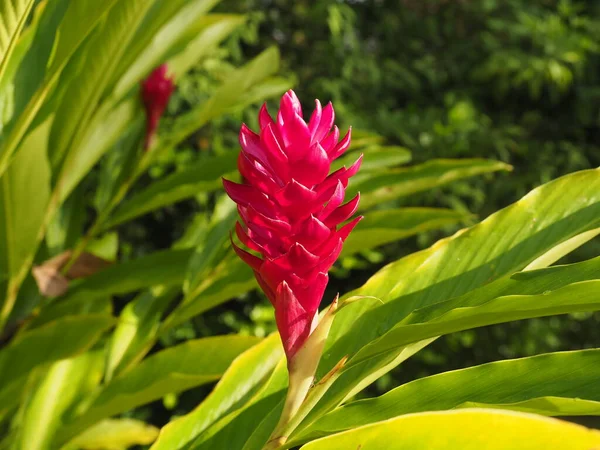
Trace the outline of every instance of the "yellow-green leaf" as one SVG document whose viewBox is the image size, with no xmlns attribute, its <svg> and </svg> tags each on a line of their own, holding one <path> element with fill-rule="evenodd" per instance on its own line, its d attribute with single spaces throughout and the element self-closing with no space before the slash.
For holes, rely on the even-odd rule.
<svg viewBox="0 0 600 450">
<path fill-rule="evenodd" d="M 600 379 L 600 349 L 554 353 L 496 362 L 421 378 L 398 387 L 378 397 L 350 402 L 321 417 L 309 427 L 293 437 L 292 443 L 300 444 L 321 437 L 411 413 L 478 406 L 482 407 L 511 409 L 546 415 L 592 415 L 600 413 L 600 385 L 594 381 Z"/>
<path fill-rule="evenodd" d="M 318 440 L 303 446 L 301 450 L 330 450 L 334 449 L 379 450 L 517 450 L 545 450 L 549 449 L 592 450 L 600 446 L 600 431 L 588 429 L 579 425 L 531 414 L 483 409 L 466 409 L 457 411 L 443 412 L 430 412 L 408 415 L 366 426 Z"/>
<path fill-rule="evenodd" d="M 158 435 L 158 428 L 138 420 L 124 418 L 122 419 L 106 419 L 101 421 L 78 436 L 68 445 L 63 448 L 65 450 L 73 450 L 77 449 L 86 450 L 124 450 L 135 445 L 147 445 L 152 443 Z"/>
</svg>

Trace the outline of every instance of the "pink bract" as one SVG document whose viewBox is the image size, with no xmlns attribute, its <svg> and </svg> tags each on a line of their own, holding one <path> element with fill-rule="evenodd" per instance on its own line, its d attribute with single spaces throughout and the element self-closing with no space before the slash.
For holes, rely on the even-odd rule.
<svg viewBox="0 0 600 450">
<path fill-rule="evenodd" d="M 150 147 L 160 119 L 166 108 L 174 89 L 173 79 L 167 76 L 168 68 L 166 64 L 162 64 L 153 71 L 142 83 L 142 88 L 141 92 L 147 119 L 144 146 L 146 150 Z"/>
<path fill-rule="evenodd" d="M 275 308 L 276 320 L 286 354 L 289 361 L 309 336 L 328 281 L 328 271 L 340 255 L 344 241 L 362 217 L 358 217 L 343 225 L 358 209 L 359 195 L 344 204 L 345 191 L 349 179 L 359 170 L 362 154 L 350 168 L 343 167 L 330 174 L 331 163 L 350 147 L 351 130 L 340 140 L 339 130 L 334 124 L 334 110 L 330 102 L 323 108 L 317 99 L 315 108 L 308 122 L 304 121 L 300 103 L 295 93 L 290 90 L 282 98 L 275 120 L 270 116 L 264 104 L 259 113 L 260 130 L 257 134 L 242 124 L 239 138 L 242 149 L 238 159 L 238 167 L 244 181 L 242 185 L 224 179 L 225 190 L 237 205 L 243 224 L 236 223 L 236 233 L 240 241 L 249 249 L 258 253 L 260 257 L 234 245 L 236 252 L 254 271 L 257 281 Z"/>
</svg>

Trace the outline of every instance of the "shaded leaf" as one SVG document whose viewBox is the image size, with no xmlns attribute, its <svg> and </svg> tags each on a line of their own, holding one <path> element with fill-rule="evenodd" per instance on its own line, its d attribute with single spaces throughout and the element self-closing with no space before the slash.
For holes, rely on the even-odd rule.
<svg viewBox="0 0 600 450">
<path fill-rule="evenodd" d="M 45 213 L 49 200 L 50 170 L 46 155 L 46 143 L 50 122 L 46 122 L 29 134 L 21 146 L 20 151 L 9 170 L 0 180 L 0 275 L 9 281 L 8 290 L 4 299 L 0 321 L 0 328 L 12 310 L 19 286 L 29 271 L 29 267 L 32 262 L 40 240 L 40 231 L 45 219 Z M 30 180 L 37 180 L 33 184 Z"/>
<path fill-rule="evenodd" d="M 85 297 L 91 299 L 110 295 L 135 291 L 146 287 L 162 285 L 175 285 L 183 282 L 186 268 L 192 251 L 188 249 L 182 250 L 168 250 L 156 252 L 147 256 L 113 265 L 77 283 L 73 283 L 69 291 L 60 301 L 69 302 Z"/>
</svg>

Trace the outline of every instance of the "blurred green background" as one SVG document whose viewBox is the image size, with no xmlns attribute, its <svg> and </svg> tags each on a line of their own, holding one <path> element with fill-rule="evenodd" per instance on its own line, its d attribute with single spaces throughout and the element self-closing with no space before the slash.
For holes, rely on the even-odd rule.
<svg viewBox="0 0 600 450">
<path fill-rule="evenodd" d="M 468 225 L 519 199 L 534 187 L 572 171 L 600 166 L 600 3 L 596 0 L 361 0 L 347 1 L 225 0 L 217 11 L 247 13 L 248 21 L 224 47 L 182 79 L 168 109 L 171 119 L 204 101 L 227 72 L 273 43 L 281 49 L 284 75 L 295 78 L 295 89 L 308 111 L 314 98 L 334 102 L 340 128 L 352 127 L 381 135 L 388 144 L 410 148 L 415 163 L 434 158 L 485 157 L 513 164 L 513 172 L 470 179 L 408 198 L 402 205 L 443 206 L 474 214 Z M 378 394 L 404 381 L 430 374 L 506 358 L 532 355 L 541 352 L 592 347 L 600 343 L 600 313 L 545 318 L 478 329 L 443 337 L 371 386 L 368 394 Z M 238 331 L 263 336 L 274 329 L 273 313 L 267 301 L 257 292 L 226 304 L 190 321 L 164 338 L 159 347 L 194 337 Z M 196 212 L 211 205 L 214 199 L 206 195 L 180 203 L 119 227 L 120 239 L 137 252 L 169 247 L 181 234 Z M 236 150 L 240 121 L 255 125 L 256 106 L 211 123 L 154 166 L 144 184 L 213 153 Z M 324 301 L 361 285 L 375 269 L 406 254 L 422 249 L 458 229 L 449 227 L 338 262 Z M 210 388 L 200 388 L 153 404 L 141 411 L 145 419 L 158 425 L 193 408 Z M 570 261 L 598 253 L 598 239 L 568 257 Z M 161 126 L 169 127 L 169 116 Z"/>
</svg>

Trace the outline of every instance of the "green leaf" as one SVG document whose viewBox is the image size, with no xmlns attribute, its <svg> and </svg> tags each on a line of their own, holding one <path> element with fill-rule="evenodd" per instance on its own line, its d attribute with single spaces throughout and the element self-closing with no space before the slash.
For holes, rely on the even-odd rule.
<svg viewBox="0 0 600 450">
<path fill-rule="evenodd" d="M 193 29 L 193 36 L 185 39 L 186 45 L 182 50 L 169 59 L 168 64 L 169 70 L 177 79 L 186 73 L 204 57 L 210 55 L 213 50 L 226 38 L 241 25 L 245 22 L 245 17 L 240 15 L 228 14 L 208 14 L 200 19 L 195 26 L 200 26 L 199 30 Z"/>
<path fill-rule="evenodd" d="M 363 129 L 359 129 L 353 128 L 352 132 L 351 149 L 353 150 L 369 146 L 377 146 L 381 145 L 385 142 L 385 138 L 382 136 L 377 134 L 372 131 L 368 131 Z"/>
<path fill-rule="evenodd" d="M 209 426 L 239 408 L 253 397 L 265 382 L 283 355 L 283 351 L 278 333 L 274 333 L 259 344 L 242 353 L 231 365 L 225 373 L 211 394 L 192 412 L 167 424 L 161 431 L 158 439 L 152 447 L 152 450 L 175 450 L 185 448 L 199 436 L 204 435 Z"/>
<path fill-rule="evenodd" d="M 102 377 L 103 353 L 92 353 L 88 352 L 75 358 L 65 359 L 55 363 L 50 367 L 35 390 L 31 399 L 26 406 L 23 418 L 19 428 L 18 448 L 25 450 L 39 450 L 52 448 L 52 440 L 55 432 L 61 425 L 61 418 L 81 393 L 83 387 L 91 381 L 96 386 Z"/>
<path fill-rule="evenodd" d="M 66 295 L 62 298 L 60 302 L 75 302 L 81 298 L 95 299 L 115 294 L 127 293 L 152 286 L 165 285 L 176 285 L 183 282 L 188 261 L 192 254 L 192 250 L 187 249 L 183 250 L 171 250 L 161 251 L 133 260 L 113 265 L 77 283 L 73 283 Z"/>
<path fill-rule="evenodd" d="M 496 362 L 418 379 L 390 391 L 380 397 L 348 403 L 325 415 L 290 441 L 289 446 L 297 445 L 321 437 L 411 413 L 477 406 L 525 409 L 529 412 L 547 415 L 573 415 L 598 414 L 600 402 L 600 386 L 595 382 L 600 376 L 600 349 L 547 354 L 525 358 Z M 591 410 L 588 400 L 592 400 L 593 406 Z M 547 397 L 560 397 L 553 400 Z"/>
<path fill-rule="evenodd" d="M 523 269 L 530 263 L 557 245 L 582 233 L 599 227 L 600 221 L 600 170 L 588 170 L 566 176 L 535 189 L 518 202 L 489 217 L 481 223 L 438 242 L 429 249 L 407 256 L 385 267 L 376 274 L 360 289 L 347 295 L 377 296 L 385 305 L 365 300 L 351 304 L 337 312 L 318 372 L 318 378 L 323 377 L 343 356 L 350 356 L 392 328 L 414 310 L 465 294 L 481 286 Z M 309 423 L 336 406 L 348 396 L 359 391 L 402 361 L 402 354 L 424 344 L 416 343 L 405 347 L 398 347 L 388 354 L 365 362 L 340 376 L 305 422 Z"/>
<path fill-rule="evenodd" d="M 201 160 L 190 167 L 169 176 L 152 184 L 147 188 L 123 203 L 114 213 L 105 228 L 113 227 L 117 225 L 159 208 L 193 196 L 199 193 L 222 188 L 221 177 L 231 174 L 237 170 L 237 152 L 227 152 L 226 154 Z"/>
<path fill-rule="evenodd" d="M 84 189 L 78 189 L 65 201 L 55 213 L 46 230 L 45 240 L 50 255 L 57 255 L 74 246 L 81 235 L 84 228 L 84 222 L 86 218 L 85 197 L 85 193 Z"/>
<path fill-rule="evenodd" d="M 106 419 L 101 421 L 81 434 L 68 445 L 62 448 L 65 450 L 95 450 L 99 449 L 108 450 L 124 450 L 135 445 L 147 445 L 152 443 L 156 439 L 159 430 L 155 427 L 138 420 L 125 418 L 123 419 Z"/>
<path fill-rule="evenodd" d="M 69 2 L 65 0 L 59 0 L 52 2 L 45 2 L 42 7 L 36 8 L 36 16 L 33 21 L 34 26 L 23 34 L 27 41 L 24 49 L 19 49 L 22 54 L 17 68 L 13 67 L 11 61 L 11 80 L 5 79 L 9 72 L 5 73 L 2 83 L 12 87 L 11 95 L 13 110 L 7 119 L 11 119 L 4 132 L 9 131 L 17 122 L 32 98 L 44 80 L 46 74 L 54 43 L 54 38 L 69 6 Z M 17 145 L 22 137 L 22 134 L 14 144 Z"/>
<path fill-rule="evenodd" d="M 229 243 L 231 231 L 238 216 L 236 205 L 224 194 L 219 200 L 212 215 L 208 231 L 195 250 L 188 267 L 184 287 L 185 298 L 164 323 L 163 329 L 170 328 L 237 295 L 241 295 L 255 286 L 253 273 L 241 260 L 233 255 Z"/>
<path fill-rule="evenodd" d="M 253 86 L 273 75 L 279 70 L 280 59 L 279 52 L 275 47 L 271 47 L 260 54 L 240 69 L 233 71 L 218 89 L 210 99 L 178 118 L 166 139 L 171 142 L 177 143 L 181 141 L 212 119 L 221 115 L 230 110 L 244 105 L 240 99 Z"/>
<path fill-rule="evenodd" d="M 154 68 L 168 59 L 170 49 L 174 48 L 179 41 L 187 41 L 192 36 L 187 36 L 190 30 L 204 24 L 203 17 L 219 0 L 171 0 L 167 2 L 156 2 L 140 26 L 126 51 L 118 69 L 117 73 L 121 74 L 114 88 L 110 90 L 113 97 L 120 98 L 130 90 Z"/>
<path fill-rule="evenodd" d="M 357 192 L 361 193 L 360 209 L 366 209 L 383 202 L 409 195 L 436 187 L 444 185 L 457 180 L 477 175 L 503 170 L 510 170 L 511 166 L 501 162 L 491 160 L 475 159 L 447 160 L 432 160 L 422 164 L 408 168 L 381 170 L 374 172 L 359 173 L 350 180 L 347 193 L 347 198 L 354 196 Z M 365 154 L 365 161 L 369 155 Z"/>
<path fill-rule="evenodd" d="M 397 209 L 372 211 L 368 212 L 356 228 L 345 241 L 342 256 L 348 256 L 363 250 L 369 249 L 392 242 L 423 232 L 458 223 L 466 218 L 465 214 L 449 209 L 427 208 L 403 208 Z"/>
<path fill-rule="evenodd" d="M 55 84 L 62 70 L 77 49 L 111 7 L 115 4 L 117 0 L 108 0 L 100 2 L 72 2 L 65 0 L 58 0 L 49 3 L 44 9 L 35 36 L 28 53 L 24 59 L 15 76 L 18 83 L 15 88 L 15 118 L 0 153 L 0 177 L 4 174 L 14 153 L 49 93 Z M 55 37 L 54 43 L 51 37 Z"/>
<path fill-rule="evenodd" d="M 186 297 L 186 301 L 178 306 L 178 307 L 169 317 L 165 325 L 172 327 L 200 314 L 230 299 L 245 293 L 253 289 L 257 286 L 253 272 L 243 261 L 236 259 L 228 259 L 218 266 L 215 269 L 210 275 L 206 277 L 198 289 Z"/>
<path fill-rule="evenodd" d="M 230 251 L 230 240 L 231 232 L 238 217 L 238 212 L 237 205 L 226 196 L 222 195 L 217 202 L 216 206 L 210 221 L 210 225 L 206 236 L 196 248 L 187 268 L 186 278 L 184 284 L 184 291 L 186 295 L 184 299 L 184 303 L 197 296 L 197 292 L 199 292 L 210 282 L 207 278 L 208 273 L 212 271 L 218 264 L 226 253 Z"/>
<path fill-rule="evenodd" d="M 234 110 L 243 110 L 246 106 L 257 103 L 263 103 L 268 99 L 274 97 L 278 97 L 293 87 L 294 83 L 292 79 L 276 76 L 267 78 L 263 81 L 254 85 L 241 96 L 237 107 L 231 108 Z"/>
<path fill-rule="evenodd" d="M 68 8 L 58 30 L 57 40 L 54 45 L 56 46 L 51 57 L 49 73 L 52 74 L 59 72 L 88 35 L 93 31 L 96 26 L 102 19 L 107 18 L 107 13 L 114 7 L 123 3 L 123 0 L 109 0 L 101 3 L 93 2 L 89 4 L 86 2 L 69 2 Z"/>
<path fill-rule="evenodd" d="M 0 17 L 2 17 L 2 23 L 0 26 L 0 79 L 1 81 L 8 65 L 9 60 L 19 38 L 21 31 L 25 24 L 30 11 L 34 3 L 34 0 L 2 0 L 0 3 Z"/>
<path fill-rule="evenodd" d="M 235 410 L 212 425 L 195 440 L 189 450 L 208 450 L 221 446 L 231 450 L 241 449 L 246 450 L 248 445 L 254 445 L 256 441 L 256 435 L 268 434 L 275 427 L 277 420 L 280 416 L 283 409 L 283 402 L 289 381 L 287 365 L 285 358 L 279 361 L 268 380 L 264 383 L 252 398 L 241 407 Z M 230 433 L 233 428 L 237 433 Z M 268 430 L 269 425 L 273 427 L 272 429 Z M 262 448 L 261 444 L 258 448 Z"/>
<path fill-rule="evenodd" d="M 303 446 L 301 450 L 328 450 L 332 449 L 389 450 L 504 450 L 508 449 L 531 450 L 560 449 L 581 450 L 590 450 L 600 445 L 600 432 L 566 422 L 530 414 L 504 411 L 480 409 L 466 409 L 461 411 L 419 413 L 398 417 L 394 419 L 359 428 L 315 441 Z"/>
<path fill-rule="evenodd" d="M 97 228 L 107 220 L 106 216 L 112 212 L 117 205 L 113 204 L 118 200 L 122 201 L 122 189 L 131 185 L 130 181 L 140 162 L 140 144 L 145 124 L 141 113 L 133 125 L 126 129 L 115 144 L 106 150 L 102 149 L 98 155 L 103 155 L 98 168 L 98 180 L 94 200 L 95 209 L 103 216 L 97 218 Z"/>
<path fill-rule="evenodd" d="M 1 423 L 14 408 L 15 410 L 21 402 L 24 394 L 27 390 L 27 382 L 30 374 L 28 373 L 10 383 L 0 388 L 0 421 Z"/>
<path fill-rule="evenodd" d="M 65 156 L 66 160 L 63 171 L 70 172 L 69 162 L 71 158 L 70 154 L 79 152 L 85 132 L 98 108 L 100 100 L 128 44 L 153 0 L 130 0 L 118 2 L 109 12 L 104 22 L 97 27 L 95 31 L 81 48 L 77 58 L 73 59 L 65 71 L 65 79 L 72 79 L 56 112 L 56 117 L 50 135 L 50 147 L 52 151 L 53 166 Z M 100 108 L 110 108 L 110 105 L 104 104 Z"/>
<path fill-rule="evenodd" d="M 386 305 L 372 309 L 373 304 L 359 302 L 340 310 L 332 328 L 328 347 L 336 347 L 326 349 L 321 374 L 326 373 L 341 357 L 361 348 L 393 327 L 413 310 L 464 294 L 487 283 L 518 271 L 555 246 L 583 232 L 597 228 L 600 221 L 600 170 L 588 170 L 566 176 L 535 189 L 518 202 L 492 215 L 481 223 L 438 242 L 429 249 L 409 255 L 383 268 L 360 289 L 351 295 L 368 295 L 380 298 Z"/>
<path fill-rule="evenodd" d="M 571 252 L 600 234 L 600 228 L 596 228 L 577 235 L 572 238 L 565 241 L 554 247 L 527 265 L 524 270 L 532 270 L 549 266 Z"/>
<path fill-rule="evenodd" d="M 87 315 L 68 317 L 56 320 L 36 329 L 24 333 L 11 342 L 8 346 L 0 351 L 0 386 L 8 386 L 12 381 L 16 380 L 42 364 L 64 359 L 85 351 L 91 347 L 106 330 L 114 324 L 114 318 L 104 315 Z"/>
<path fill-rule="evenodd" d="M 412 157 L 411 153 L 407 148 L 396 146 L 372 146 L 360 151 L 352 151 L 343 156 L 335 161 L 331 166 L 332 170 L 336 170 L 344 166 L 349 167 L 358 159 L 359 153 L 363 153 L 363 161 L 361 165 L 359 173 L 363 174 L 366 172 L 377 171 L 410 162 Z"/>
<path fill-rule="evenodd" d="M 594 401 L 584 400 L 577 398 L 568 398 L 549 396 L 534 398 L 520 402 L 508 403 L 498 403 L 491 405 L 485 403 L 473 402 L 466 402 L 460 405 L 460 408 L 483 408 L 504 409 L 523 412 L 532 413 L 548 416 L 598 416 L 600 413 L 600 401 Z"/>
<path fill-rule="evenodd" d="M 139 294 L 135 299 L 127 304 L 119 316 L 119 322 L 112 336 L 107 358 L 106 377 L 109 381 L 115 374 L 125 370 L 144 356 L 147 351 L 154 345 L 163 315 L 176 296 L 180 292 L 178 288 L 171 288 L 167 289 L 160 287 Z"/>
<path fill-rule="evenodd" d="M 207 383 L 218 380 L 237 356 L 257 343 L 261 339 L 249 336 L 231 335 L 206 338 L 189 341 L 154 354 L 130 370 L 112 379 L 100 392 L 85 412 L 61 430 L 59 436 L 60 443 L 70 439 L 98 421 L 150 402 L 170 393 L 177 393 Z"/>
<path fill-rule="evenodd" d="M 16 301 L 18 290 L 30 267 L 41 238 L 40 231 L 45 219 L 45 213 L 49 198 L 50 170 L 46 155 L 46 142 L 50 122 L 47 121 L 30 133 L 24 141 L 18 154 L 9 170 L 0 180 L 0 277 L 8 280 L 8 286 L 4 301 L 0 318 L 0 329 L 4 325 Z M 33 184 L 30 180 L 37 180 Z"/>
<path fill-rule="evenodd" d="M 110 296 L 92 298 L 82 295 L 65 302 L 61 300 L 55 301 L 41 308 L 39 314 L 32 317 L 28 325 L 28 329 L 36 328 L 58 319 L 69 316 L 73 316 L 95 314 L 102 314 L 108 316 L 112 316 L 112 302 Z"/>
<path fill-rule="evenodd" d="M 61 174 L 61 183 L 55 187 L 59 192 L 61 202 L 65 200 L 83 178 L 109 149 L 129 130 L 133 130 L 140 125 L 144 117 L 141 113 L 141 106 L 138 101 L 131 99 L 121 103 L 111 110 L 104 114 L 98 114 L 94 117 L 93 121 L 87 128 L 77 152 L 73 153 L 68 165 L 68 170 L 63 170 Z"/>
<path fill-rule="evenodd" d="M 457 298 L 429 306 L 414 312 L 381 337 L 360 349 L 346 367 L 350 367 L 361 361 L 417 341 L 453 332 L 486 325 L 530 318 L 581 311 L 594 311 L 600 309 L 600 257 L 581 263 L 518 273 L 510 277 L 488 285 Z"/>
</svg>

